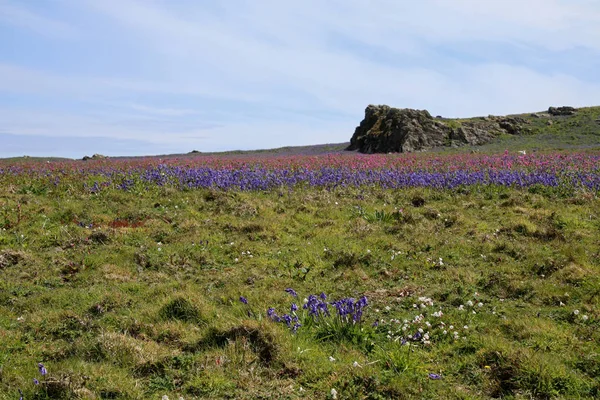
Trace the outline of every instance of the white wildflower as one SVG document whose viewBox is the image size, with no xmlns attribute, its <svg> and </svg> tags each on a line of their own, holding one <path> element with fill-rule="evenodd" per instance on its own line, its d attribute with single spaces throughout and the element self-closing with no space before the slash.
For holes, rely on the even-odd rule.
<svg viewBox="0 0 600 400">
<path fill-rule="evenodd" d="M 329 357 L 329 361 L 331 362 L 335 362 L 336 360 L 334 357 L 330 356 Z"/>
<path fill-rule="evenodd" d="M 337 399 L 337 391 L 333 388 L 332 387 L 330 394 L 331 393 L 332 400 L 333 399 Z"/>
</svg>

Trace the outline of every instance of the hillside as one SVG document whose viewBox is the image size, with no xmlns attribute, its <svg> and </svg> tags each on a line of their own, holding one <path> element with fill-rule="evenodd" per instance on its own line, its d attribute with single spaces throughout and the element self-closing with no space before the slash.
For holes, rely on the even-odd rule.
<svg viewBox="0 0 600 400">
<path fill-rule="evenodd" d="M 438 116 L 434 118 L 425 110 L 400 109 L 387 106 L 370 106 L 365 109 L 365 118 L 356 129 L 348 149 L 366 153 L 408 152 L 434 150 L 467 146 L 477 147 L 481 150 L 518 146 L 536 149 L 577 148 L 597 147 L 600 142 L 600 107 L 590 107 L 577 109 L 570 107 L 550 107 L 547 111 L 503 116 L 491 116 L 455 119 Z"/>
<path fill-rule="evenodd" d="M 519 134 L 511 134 L 507 132 L 497 132 L 489 142 L 477 145 L 461 145 L 456 141 L 453 146 L 450 141 L 448 146 L 436 146 L 422 151 L 449 153 L 455 153 L 476 151 L 493 153 L 505 151 L 527 150 L 534 151 L 576 149 L 582 150 L 600 148 L 600 106 L 579 108 L 575 114 L 567 116 L 551 115 L 547 111 L 508 115 L 504 117 L 442 118 L 436 117 L 437 121 L 453 129 L 471 125 L 478 125 L 492 118 L 508 118 L 514 120 L 522 121 L 523 131 Z M 235 150 L 219 152 L 204 152 L 193 150 L 188 153 L 156 155 L 148 157 L 163 158 L 197 157 L 208 156 L 254 156 L 258 155 L 271 156 L 304 155 L 314 155 L 344 153 L 350 146 L 350 142 L 340 143 L 324 144 L 301 146 L 288 146 L 279 148 L 250 150 Z M 0 163 L 11 164 L 34 161 L 65 161 L 69 158 L 39 157 L 24 157 L 0 158 Z M 119 159 L 127 158 L 142 158 L 133 156 L 112 157 Z"/>
</svg>

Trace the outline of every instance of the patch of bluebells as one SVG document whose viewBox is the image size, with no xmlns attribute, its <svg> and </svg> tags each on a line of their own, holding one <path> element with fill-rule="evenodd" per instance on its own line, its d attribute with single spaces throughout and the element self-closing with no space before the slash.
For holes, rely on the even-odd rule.
<svg viewBox="0 0 600 400">
<path fill-rule="evenodd" d="M 285 188 L 320 187 L 331 189 L 342 187 L 377 186 L 387 188 L 426 187 L 451 189 L 471 185 L 495 185 L 517 187 L 530 187 L 536 185 L 555 187 L 581 188 L 600 193 L 600 155 L 586 153 L 520 155 L 516 154 L 476 155 L 454 155 L 430 157 L 415 155 L 345 155 L 263 157 L 203 157 L 181 160 L 175 159 L 106 160 L 84 164 L 77 162 L 32 163 L 0 167 L 0 183 L 10 182 L 15 177 L 25 177 L 46 182 L 54 186 L 75 181 L 83 182 L 84 189 L 93 195 L 107 188 L 114 188 L 125 191 L 145 188 L 170 186 L 185 190 L 204 188 L 243 190 L 268 190 Z"/>
<path fill-rule="evenodd" d="M 285 323 L 290 330 L 294 333 L 296 333 L 298 329 L 302 326 L 297 315 L 294 310 L 289 314 L 284 314 L 281 316 L 278 315 L 273 307 L 272 307 L 267 310 L 267 317 L 274 322 L 281 323 Z"/>
<path fill-rule="evenodd" d="M 344 298 L 334 301 L 327 302 L 328 296 L 323 292 L 319 295 L 311 294 L 306 298 L 302 307 L 308 318 L 317 323 L 327 318 L 334 316 L 341 322 L 347 324 L 357 324 L 361 322 L 364 310 L 368 305 L 367 297 L 363 296 L 357 300 L 354 298 Z M 272 321 L 278 323 L 285 323 L 294 333 L 302 326 L 297 315 L 298 307 L 296 303 L 292 303 L 290 307 L 290 312 L 279 316 L 273 306 L 267 310 L 267 317 Z M 284 291 L 294 297 L 298 297 L 297 292 L 293 288 L 288 288 Z"/>
</svg>

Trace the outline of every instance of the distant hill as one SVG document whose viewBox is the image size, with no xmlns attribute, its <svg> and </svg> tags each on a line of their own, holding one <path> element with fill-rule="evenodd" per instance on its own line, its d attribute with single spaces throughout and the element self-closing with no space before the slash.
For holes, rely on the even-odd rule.
<svg viewBox="0 0 600 400">
<path fill-rule="evenodd" d="M 415 151 L 442 152 L 463 152 L 467 151 L 496 152 L 507 150 L 528 150 L 532 151 L 576 149 L 600 149 L 600 106 L 586 107 L 575 109 L 568 107 L 550 107 L 547 111 L 501 116 L 491 116 L 467 118 L 447 118 L 440 116 L 433 117 L 425 110 L 398 109 L 387 106 L 368 106 L 365 112 L 365 118 L 357 128 L 350 142 L 301 146 L 290 146 L 270 149 L 250 150 L 236 150 L 220 152 L 203 152 L 194 150 L 184 154 L 168 154 L 145 157 L 170 158 L 213 156 L 234 156 L 238 157 L 337 154 L 355 151 L 366 153 L 408 152 Z M 23 162 L 52 162 L 73 160 L 68 158 L 23 156 L 0 159 L 0 164 L 17 164 Z M 123 156 L 110 158 L 122 159 L 141 158 L 142 156 Z"/>
</svg>

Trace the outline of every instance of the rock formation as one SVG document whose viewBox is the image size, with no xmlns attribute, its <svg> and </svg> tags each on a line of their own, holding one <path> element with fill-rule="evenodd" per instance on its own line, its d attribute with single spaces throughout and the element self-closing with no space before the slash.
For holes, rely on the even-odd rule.
<svg viewBox="0 0 600 400">
<path fill-rule="evenodd" d="M 357 150 L 364 153 L 411 152 L 444 146 L 479 145 L 486 143 L 502 133 L 514 134 L 521 134 L 524 130 L 523 126 L 526 122 L 522 118 L 514 117 L 488 117 L 471 119 L 462 121 L 446 119 L 439 117 L 433 118 L 427 110 L 402 109 L 394 108 L 384 105 L 369 105 L 365 111 L 365 118 L 356 129 L 347 150 Z"/>
<path fill-rule="evenodd" d="M 87 156 L 87 155 L 82 158 L 83 162 L 84 161 L 92 160 L 105 159 L 110 157 L 99 154 L 95 154 L 92 156 Z"/>
<path fill-rule="evenodd" d="M 553 116 L 567 116 L 574 115 L 577 111 L 577 109 L 573 107 L 567 106 L 564 106 L 560 107 L 549 107 L 548 111 L 548 115 L 549 114 Z"/>
</svg>

